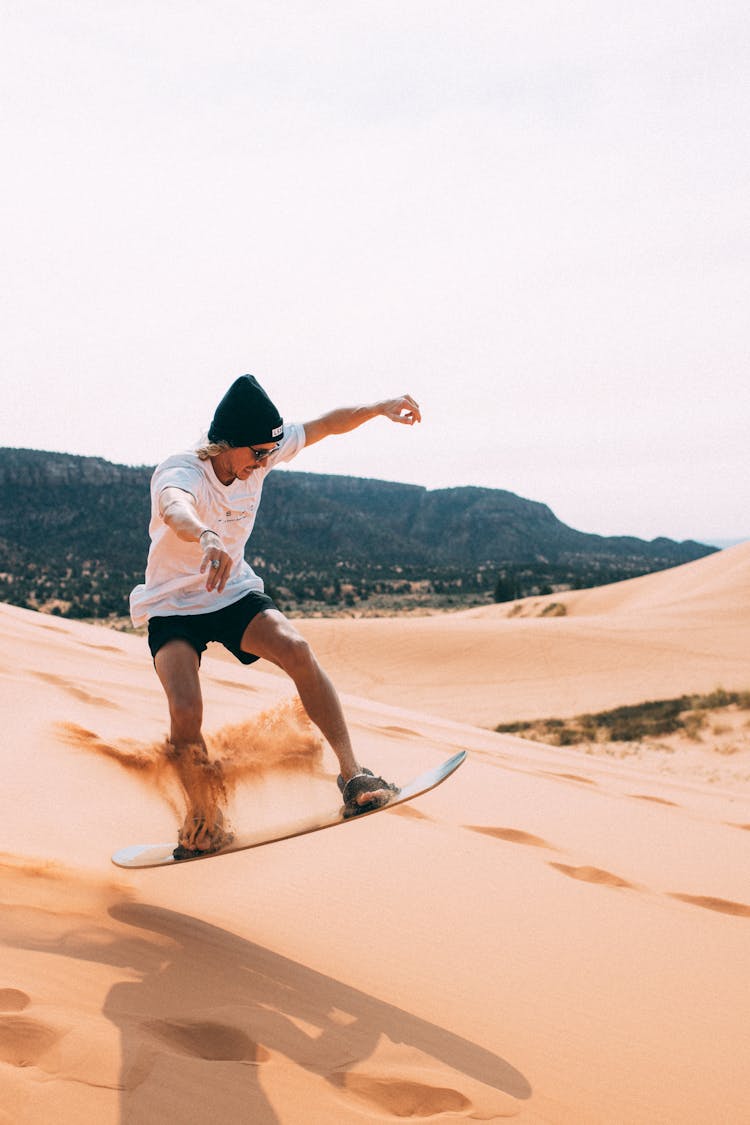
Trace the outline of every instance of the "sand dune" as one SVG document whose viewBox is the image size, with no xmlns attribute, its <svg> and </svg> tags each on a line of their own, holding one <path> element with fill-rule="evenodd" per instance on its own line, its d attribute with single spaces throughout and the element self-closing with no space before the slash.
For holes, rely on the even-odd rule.
<svg viewBox="0 0 750 1125">
<path fill-rule="evenodd" d="M 562 1125 L 699 1125 L 746 1122 L 750 1103 L 747 956 L 750 933 L 750 800 L 744 793 L 501 736 L 458 719 L 480 715 L 481 690 L 507 714 L 550 713 L 549 701 L 594 709 L 609 698 L 660 696 L 666 684 L 747 687 L 748 545 L 683 568 L 607 590 L 570 594 L 567 618 L 504 618 L 495 608 L 428 620 L 307 622 L 350 692 L 347 708 L 361 758 L 401 782 L 463 747 L 471 759 L 449 782 L 417 802 L 319 835 L 182 867 L 129 873 L 111 867 L 109 853 L 125 843 L 173 838 L 177 796 L 155 764 L 165 732 L 164 703 L 142 639 L 0 605 L 0 670 L 4 723 L 0 1017 L 0 1123 L 46 1123 L 296 1123 L 505 1120 Z M 262 665 L 249 669 L 208 655 L 204 662 L 207 728 L 216 754 L 233 750 L 235 820 L 256 823 L 335 803 L 335 760 L 298 721 L 287 683 Z"/>
<path fill-rule="evenodd" d="M 750 680 L 750 542 L 679 568 L 588 591 L 568 592 L 508 605 L 489 606 L 454 614 L 404 619 L 395 635 L 389 619 L 307 620 L 299 624 L 343 690 L 388 704 L 419 707 L 455 720 L 494 728 L 499 722 L 574 714 L 690 692 L 708 692 L 717 687 L 745 690 Z M 566 606 L 566 616 L 542 616 L 546 606 L 556 603 Z"/>
</svg>

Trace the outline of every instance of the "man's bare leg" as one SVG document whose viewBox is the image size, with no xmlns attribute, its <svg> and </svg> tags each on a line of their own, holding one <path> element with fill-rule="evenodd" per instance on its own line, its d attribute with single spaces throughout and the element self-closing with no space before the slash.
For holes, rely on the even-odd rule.
<svg viewBox="0 0 750 1125">
<path fill-rule="evenodd" d="M 216 763 L 210 763 L 202 733 L 203 704 L 199 676 L 199 664 L 196 652 L 187 642 L 177 639 L 161 647 L 155 658 L 155 668 L 167 696 L 171 724 L 169 757 L 186 796 L 187 812 L 179 837 L 180 844 L 187 849 L 208 850 L 216 844 L 217 835 L 223 835 L 223 815 L 220 805 L 225 796 L 220 769 Z"/>
<path fill-rule="evenodd" d="M 344 783 L 362 771 L 354 754 L 348 729 L 338 695 L 330 679 L 318 662 L 310 646 L 281 612 L 273 608 L 257 614 L 248 625 L 243 635 L 241 646 L 244 651 L 269 660 L 287 672 L 294 682 L 301 701 L 309 717 L 322 733 L 338 758 L 342 778 Z M 358 803 L 365 804 L 390 798 L 393 791 L 377 790 L 358 797 Z"/>
</svg>

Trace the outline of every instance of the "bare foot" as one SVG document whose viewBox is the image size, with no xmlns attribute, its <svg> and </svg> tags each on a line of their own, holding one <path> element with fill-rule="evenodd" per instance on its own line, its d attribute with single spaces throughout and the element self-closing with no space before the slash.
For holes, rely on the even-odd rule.
<svg viewBox="0 0 750 1125">
<path fill-rule="evenodd" d="M 187 851 L 205 852 L 218 850 L 232 840 L 233 834 L 226 828 L 222 809 L 216 808 L 211 815 L 204 814 L 191 809 L 187 815 L 178 836 L 179 847 Z"/>
<path fill-rule="evenodd" d="M 167 743 L 167 758 L 173 766 L 183 791 L 186 804 L 186 815 L 178 836 L 180 850 L 187 852 L 205 852 L 218 850 L 232 838 L 228 831 L 221 806 L 226 804 L 227 796 L 223 780 L 223 770 L 220 762 L 209 762 L 204 745 L 200 743 L 177 747 Z"/>
<path fill-rule="evenodd" d="M 356 804 L 360 807 L 367 806 L 380 807 L 386 804 L 393 798 L 394 794 L 393 790 L 383 788 L 367 792 L 360 793 L 356 798 Z"/>
<path fill-rule="evenodd" d="M 383 778 L 375 777 L 368 772 L 357 775 L 346 784 L 339 782 L 345 799 L 344 818 L 349 817 L 381 808 L 388 804 L 398 792 L 398 787 L 387 782 Z M 353 780 L 355 792 L 350 794 L 346 791 Z"/>
</svg>

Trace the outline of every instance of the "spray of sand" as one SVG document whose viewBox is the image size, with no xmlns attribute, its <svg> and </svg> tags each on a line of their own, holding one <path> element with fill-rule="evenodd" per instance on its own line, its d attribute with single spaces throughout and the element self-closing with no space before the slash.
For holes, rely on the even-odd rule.
<svg viewBox="0 0 750 1125">
<path fill-rule="evenodd" d="M 168 741 L 144 745 L 123 742 L 111 744 L 90 731 L 71 723 L 59 724 L 60 736 L 71 746 L 109 758 L 160 795 L 182 825 L 181 840 L 191 847 L 195 842 L 190 836 L 190 825 L 196 824 L 210 836 L 218 825 L 226 826 L 225 815 L 230 798 L 241 784 L 259 781 L 277 773 L 290 774 L 322 775 L 323 742 L 321 736 L 308 718 L 298 698 L 284 702 L 240 724 L 230 725 L 206 736 L 207 756 L 198 745 L 178 754 Z"/>
<path fill-rule="evenodd" d="M 264 778 L 274 773 L 314 775 L 322 775 L 323 740 L 310 721 L 299 699 L 295 698 L 278 705 L 247 722 L 224 727 L 206 738 L 211 759 L 221 762 L 225 786 L 230 795 L 241 783 Z"/>
</svg>

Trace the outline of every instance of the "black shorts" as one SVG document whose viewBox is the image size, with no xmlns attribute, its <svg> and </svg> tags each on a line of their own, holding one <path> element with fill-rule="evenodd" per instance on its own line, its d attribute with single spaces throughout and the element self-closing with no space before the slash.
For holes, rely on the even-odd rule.
<svg viewBox="0 0 750 1125">
<path fill-rule="evenodd" d="M 166 643 L 176 639 L 185 640 L 194 648 L 198 656 L 199 663 L 209 641 L 218 641 L 243 664 L 251 664 L 260 658 L 241 650 L 241 641 L 247 625 L 258 613 L 277 607 L 270 597 L 261 592 L 251 591 L 236 602 L 219 610 L 201 614 L 187 615 L 155 616 L 148 621 L 148 643 L 153 658 Z"/>
</svg>

